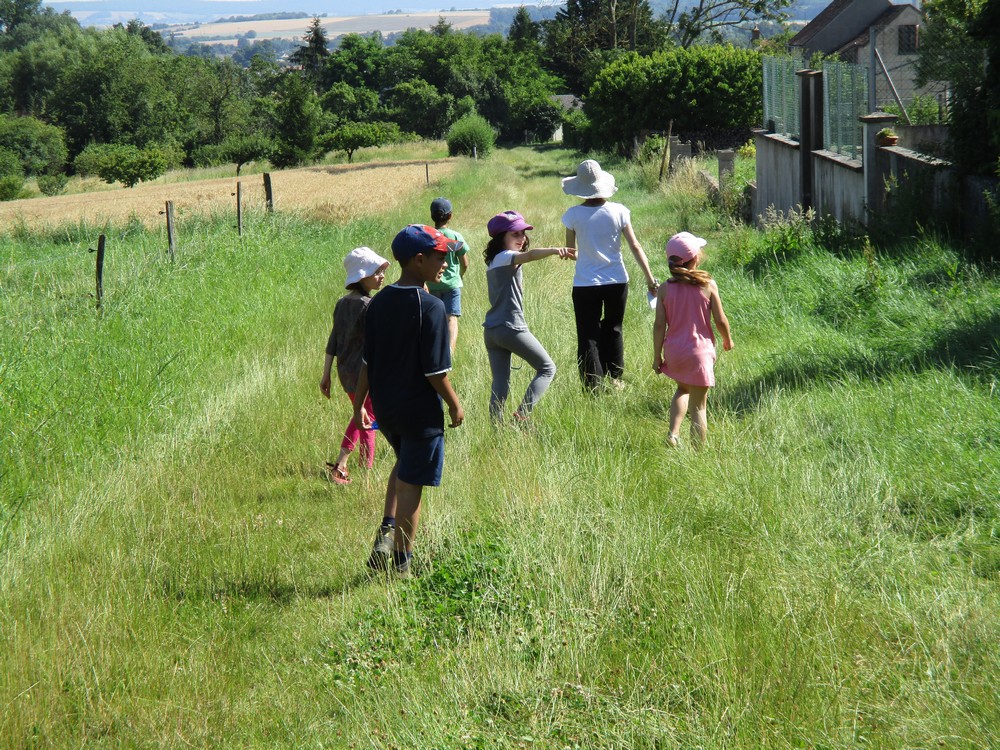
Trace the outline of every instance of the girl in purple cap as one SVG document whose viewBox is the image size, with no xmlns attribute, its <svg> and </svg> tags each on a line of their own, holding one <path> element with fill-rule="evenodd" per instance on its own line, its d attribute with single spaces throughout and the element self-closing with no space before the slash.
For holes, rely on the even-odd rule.
<svg viewBox="0 0 1000 750">
<path fill-rule="evenodd" d="M 341 385 L 353 404 L 355 391 L 361 366 L 366 314 L 372 293 L 381 288 L 389 262 L 369 248 L 361 247 L 353 250 L 346 256 L 343 262 L 346 273 L 345 288 L 347 292 L 336 304 L 333 316 L 333 326 L 327 343 L 324 367 L 320 385 L 321 392 L 329 400 L 331 389 L 332 360 L 337 359 L 337 374 Z M 368 468 L 372 468 L 375 449 L 375 433 L 371 430 L 359 430 L 353 419 L 347 425 L 336 462 L 327 462 L 327 474 L 332 482 L 348 485 L 351 481 L 347 467 L 347 459 L 359 443 L 362 460 Z M 372 410 L 370 399 L 366 399 L 365 406 L 370 414 Z"/>
<path fill-rule="evenodd" d="M 484 252 L 490 307 L 484 322 L 484 337 L 493 379 L 489 406 L 491 418 L 498 422 L 503 421 L 503 412 L 510 388 L 511 355 L 516 354 L 535 369 L 535 375 L 514 415 L 515 419 L 525 421 L 550 384 L 556 372 L 555 364 L 544 348 L 530 332 L 524 317 L 522 272 L 521 266 L 525 263 L 551 256 L 575 260 L 576 254 L 572 248 L 558 247 L 529 249 L 530 242 L 526 232 L 533 229 L 517 211 L 507 211 L 490 218 L 487 228 L 490 239 Z"/>
<path fill-rule="evenodd" d="M 676 381 L 677 387 L 671 402 L 668 441 L 671 446 L 678 446 L 680 425 L 686 412 L 690 416 L 692 442 L 697 446 L 703 444 L 707 433 L 706 407 L 709 388 L 715 385 L 714 366 L 716 354 L 712 320 L 722 337 L 724 350 L 729 351 L 734 346 L 727 317 L 724 313 L 717 284 L 707 272 L 698 269 L 706 241 L 687 232 L 680 232 L 669 239 L 666 250 L 671 278 L 657 289 L 656 315 L 653 329 L 654 371 L 664 374 Z"/>
</svg>

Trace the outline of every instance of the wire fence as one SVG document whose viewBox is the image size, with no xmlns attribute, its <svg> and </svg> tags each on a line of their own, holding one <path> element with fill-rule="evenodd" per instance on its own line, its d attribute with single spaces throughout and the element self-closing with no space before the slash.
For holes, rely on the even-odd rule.
<svg viewBox="0 0 1000 750">
<path fill-rule="evenodd" d="M 801 131 L 800 99 L 796 71 L 802 68 L 802 60 L 796 57 L 763 56 L 763 106 L 764 118 L 763 127 L 768 131 L 795 139 L 799 138 Z"/>
<path fill-rule="evenodd" d="M 823 61 L 823 144 L 824 149 L 851 159 L 861 159 L 863 138 L 863 130 L 859 118 L 868 112 L 868 70 L 863 66 L 831 61 Z"/>
</svg>

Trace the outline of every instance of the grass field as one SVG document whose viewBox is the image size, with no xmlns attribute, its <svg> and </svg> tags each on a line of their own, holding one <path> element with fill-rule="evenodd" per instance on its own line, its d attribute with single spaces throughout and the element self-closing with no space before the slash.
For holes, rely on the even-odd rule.
<svg viewBox="0 0 1000 750">
<path fill-rule="evenodd" d="M 737 348 L 720 356 L 709 406 L 710 442 L 701 452 L 664 446 L 670 384 L 650 370 L 652 316 L 636 282 L 626 320 L 626 390 L 592 399 L 577 385 L 569 264 L 546 260 L 525 267 L 527 320 L 560 369 L 529 431 L 492 427 L 487 418 L 489 373 L 479 328 L 487 303 L 481 254 L 488 216 L 511 207 L 526 213 L 536 246 L 561 243 L 559 176 L 571 174 L 579 157 L 565 150 L 518 148 L 479 163 L 463 161 L 445 181 L 409 193 L 396 205 L 352 220 L 251 212 L 241 240 L 225 216 L 191 217 L 174 264 L 165 257 L 163 231 L 131 223 L 115 228 L 101 312 L 93 307 L 93 226 L 0 234 L 0 708 L 0 746 L 7 748 L 984 748 L 1000 746 L 1000 391 L 1000 282 L 933 237 L 917 236 L 882 249 L 787 218 L 764 233 L 731 224 L 706 202 L 687 172 L 659 190 L 651 170 L 610 163 L 658 278 L 666 274 L 661 244 L 681 228 L 709 237 L 708 269 L 719 281 Z M 444 484 L 427 492 L 416 578 L 389 582 L 367 576 L 363 566 L 379 516 L 390 451 L 380 442 L 375 468 L 344 488 L 324 481 L 323 462 L 335 456 L 350 406 L 342 393 L 326 402 L 317 389 L 332 306 L 341 292 L 343 253 L 362 243 L 382 252 L 402 224 L 426 220 L 429 201 L 443 192 L 456 206 L 455 225 L 474 247 L 452 380 L 466 408 L 466 425 L 448 433 Z M 514 392 L 530 379 L 524 368 L 515 373 Z"/>
<path fill-rule="evenodd" d="M 73 178 L 64 195 L 0 202 L 0 225 L 16 226 L 27 232 L 54 230 L 67 224 L 97 225 L 139 222 L 150 229 L 162 225 L 165 203 L 172 200 L 180 217 L 235 213 L 235 167 L 189 170 L 175 170 L 154 181 L 129 188 L 105 183 L 95 178 Z M 272 172 L 272 190 L 277 208 L 325 220 L 345 221 L 352 217 L 375 214 L 395 208 L 406 194 L 424 188 L 430 179 L 436 182 L 449 177 L 457 163 L 433 143 L 418 150 L 412 145 L 358 151 L 351 165 L 336 156 L 318 165 Z M 266 163 L 251 165 L 241 176 L 244 211 L 264 210 L 265 192 L 261 172 L 268 168 Z"/>
</svg>

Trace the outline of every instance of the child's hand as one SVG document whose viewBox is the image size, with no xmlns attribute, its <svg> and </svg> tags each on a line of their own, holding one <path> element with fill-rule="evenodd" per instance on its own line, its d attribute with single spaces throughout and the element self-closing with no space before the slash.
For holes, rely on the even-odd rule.
<svg viewBox="0 0 1000 750">
<path fill-rule="evenodd" d="M 734 341 L 730 338 L 725 338 L 723 342 L 723 346 L 725 351 L 731 351 L 734 347 Z"/>
<path fill-rule="evenodd" d="M 331 378 L 329 373 L 324 373 L 319 385 L 321 391 L 328 400 L 330 396 Z"/>
<path fill-rule="evenodd" d="M 456 404 L 455 406 L 449 406 L 449 413 L 451 421 L 449 426 L 452 428 L 460 427 L 464 421 L 464 411 L 462 407 Z"/>
<path fill-rule="evenodd" d="M 362 430 L 370 430 L 372 424 L 370 416 L 363 405 L 359 405 L 354 414 L 354 422 L 357 427 Z"/>
<path fill-rule="evenodd" d="M 653 364 L 653 368 L 654 372 L 659 373 L 661 372 L 661 368 L 663 363 L 662 358 L 658 356 L 654 358 Z"/>
<path fill-rule="evenodd" d="M 567 259 L 576 260 L 577 257 L 575 248 L 563 247 L 558 249 L 558 254 L 561 259 Z"/>
</svg>

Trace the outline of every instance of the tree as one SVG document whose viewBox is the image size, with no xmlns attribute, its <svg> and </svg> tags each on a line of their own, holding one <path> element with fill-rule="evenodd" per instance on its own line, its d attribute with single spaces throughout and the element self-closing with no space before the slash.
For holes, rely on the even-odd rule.
<svg viewBox="0 0 1000 750">
<path fill-rule="evenodd" d="M 348 122 L 320 138 L 323 148 L 327 150 L 344 151 L 347 155 L 350 164 L 355 151 L 361 148 L 381 147 L 400 138 L 400 129 L 396 123 L 373 122 Z"/>
<path fill-rule="evenodd" d="M 665 15 L 669 26 L 680 45 L 685 48 L 689 47 L 696 41 L 706 35 L 715 43 L 723 42 L 722 29 L 747 25 L 751 21 L 767 21 L 783 23 L 788 18 L 784 10 L 790 6 L 793 0 L 698 0 L 693 4 L 681 4 L 681 0 L 673 0 L 673 5 L 669 7 Z"/>
<path fill-rule="evenodd" d="M 326 93 L 322 95 L 320 101 L 324 111 L 330 114 L 337 123 L 352 121 L 360 122 L 373 119 L 379 109 L 380 104 L 378 94 L 364 87 L 353 87 L 344 81 L 338 81 L 332 85 Z"/>
<path fill-rule="evenodd" d="M 508 39 L 519 52 L 537 51 L 539 47 L 539 41 L 541 33 L 541 28 L 539 24 L 533 21 L 525 6 L 521 5 L 518 9 L 510 26 L 508 34 Z"/>
<path fill-rule="evenodd" d="M 919 86 L 934 81 L 948 81 L 953 92 L 950 117 L 949 142 L 953 158 L 962 170 L 971 173 L 985 173 L 996 169 L 1000 143 L 995 124 L 1000 105 L 999 57 L 1000 33 L 997 24 L 998 0 L 931 0 L 924 5 L 925 19 L 917 58 L 917 82 Z"/>
<path fill-rule="evenodd" d="M 405 129 L 427 138 L 438 138 L 443 134 L 451 122 L 455 101 L 453 95 L 440 93 L 438 88 L 421 79 L 414 79 L 397 85 L 387 93 L 386 100 L 392 119 Z"/>
<path fill-rule="evenodd" d="M 162 151 L 155 147 L 140 149 L 126 143 L 103 146 L 97 161 L 96 172 L 101 179 L 110 184 L 120 182 L 125 186 L 131 188 L 140 181 L 147 181 L 160 177 L 167 169 L 167 160 Z"/>
<path fill-rule="evenodd" d="M 297 165 L 312 159 L 315 154 L 321 118 L 321 111 L 315 95 L 299 75 L 287 74 L 281 79 L 274 99 L 275 127 L 276 142 L 270 160 L 279 168 Z"/>
<path fill-rule="evenodd" d="M 648 0 L 567 0 L 566 7 L 558 12 L 555 19 L 542 23 L 544 35 L 543 53 L 547 67 L 565 80 L 571 91 L 578 94 L 584 93 L 593 75 L 618 51 L 634 51 L 648 53 L 660 48 L 665 41 L 667 28 L 663 22 L 655 19 Z"/>
<path fill-rule="evenodd" d="M 272 149 L 271 141 L 263 135 L 257 134 L 255 135 L 235 135 L 227 137 L 220 145 L 220 154 L 226 161 L 236 164 L 236 176 L 239 177 L 243 165 L 250 162 L 268 158 Z"/>
<path fill-rule="evenodd" d="M 311 22 L 306 33 L 303 38 L 305 45 L 297 49 L 288 58 L 294 64 L 300 66 L 305 74 L 316 83 L 319 82 L 326 58 L 330 55 L 328 47 L 328 40 L 319 17 L 314 17 Z"/>
</svg>

